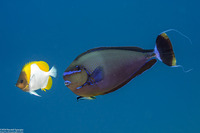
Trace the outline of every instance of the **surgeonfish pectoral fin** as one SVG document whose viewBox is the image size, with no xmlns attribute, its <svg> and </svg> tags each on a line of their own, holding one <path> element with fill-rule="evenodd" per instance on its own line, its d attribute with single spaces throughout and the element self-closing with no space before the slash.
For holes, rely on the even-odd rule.
<svg viewBox="0 0 200 133">
<path fill-rule="evenodd" d="M 49 75 L 55 78 L 56 78 L 57 74 L 57 70 L 54 66 L 50 69 L 49 74 Z"/>
<path fill-rule="evenodd" d="M 80 100 L 93 100 L 97 98 L 94 96 L 89 97 L 77 96 L 77 102 Z"/>
<path fill-rule="evenodd" d="M 104 76 L 103 67 L 99 66 L 93 71 L 93 72 L 90 76 L 89 82 L 90 80 L 91 84 L 98 82 L 102 80 Z"/>
<path fill-rule="evenodd" d="M 41 96 L 34 91 L 30 91 L 29 93 L 36 96 L 41 97 Z"/>
</svg>

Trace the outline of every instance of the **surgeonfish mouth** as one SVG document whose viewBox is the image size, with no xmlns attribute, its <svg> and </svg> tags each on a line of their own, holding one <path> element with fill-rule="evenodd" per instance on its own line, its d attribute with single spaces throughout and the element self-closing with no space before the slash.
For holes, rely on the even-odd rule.
<svg viewBox="0 0 200 133">
<path fill-rule="evenodd" d="M 64 83 L 67 87 L 69 84 L 70 86 L 71 82 L 66 80 Z"/>
</svg>

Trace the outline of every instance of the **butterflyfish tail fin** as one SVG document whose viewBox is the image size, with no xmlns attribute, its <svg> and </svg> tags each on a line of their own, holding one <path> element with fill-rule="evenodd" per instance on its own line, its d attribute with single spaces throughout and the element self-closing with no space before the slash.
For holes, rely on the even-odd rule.
<svg viewBox="0 0 200 133">
<path fill-rule="evenodd" d="M 170 40 L 166 33 L 162 32 L 164 33 L 162 33 L 159 35 L 158 36 L 156 40 L 156 45 L 154 50 L 154 54 L 155 53 L 157 58 L 165 64 L 169 66 L 176 66 L 176 60 L 172 45 Z"/>
<path fill-rule="evenodd" d="M 57 74 L 57 69 L 53 66 L 49 72 L 49 75 L 55 78 L 56 78 Z"/>
<path fill-rule="evenodd" d="M 49 76 L 48 82 L 46 87 L 44 88 L 41 89 L 46 92 L 46 90 L 50 90 L 52 86 L 52 78 Z"/>
<path fill-rule="evenodd" d="M 41 96 L 34 91 L 30 91 L 29 93 L 36 96 L 41 97 Z"/>
</svg>

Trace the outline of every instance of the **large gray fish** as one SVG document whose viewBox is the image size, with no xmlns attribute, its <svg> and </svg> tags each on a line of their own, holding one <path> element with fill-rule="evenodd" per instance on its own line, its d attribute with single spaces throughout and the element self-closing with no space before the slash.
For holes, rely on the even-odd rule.
<svg viewBox="0 0 200 133">
<path fill-rule="evenodd" d="M 120 88 L 126 84 L 132 79 L 137 76 L 141 74 L 145 71 L 150 68 L 156 63 L 158 59 L 164 63 L 169 66 L 176 66 L 176 61 L 172 46 L 170 41 L 166 33 L 163 33 L 157 36 L 155 48 L 150 50 L 145 50 L 141 48 L 137 47 L 102 47 L 91 49 L 83 53 L 76 58 L 65 71 L 63 75 L 63 79 L 65 80 L 65 85 L 73 92 L 78 95 L 77 99 L 95 99 L 95 96 L 99 95 L 103 95 L 114 91 Z"/>
</svg>

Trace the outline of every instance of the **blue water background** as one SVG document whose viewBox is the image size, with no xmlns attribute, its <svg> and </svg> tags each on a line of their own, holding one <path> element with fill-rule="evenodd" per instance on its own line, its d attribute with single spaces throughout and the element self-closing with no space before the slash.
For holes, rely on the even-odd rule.
<svg viewBox="0 0 200 133">
<path fill-rule="evenodd" d="M 51 0 L 2 0 L 0 3 L 0 63 L 1 76 L 0 85 L 0 129 L 6 128 L 13 129 L 13 128 L 24 129 L 24 133 L 134 133 L 200 133 L 200 116 L 199 59 L 199 31 L 200 17 L 199 2 L 195 0 L 171 0 L 165 1 L 155 0 L 153 1 L 143 0 L 59 0 L 55 1 Z M 148 49 L 154 48 L 156 38 L 159 33 L 170 28 L 175 28 L 187 35 L 192 40 L 192 44 L 184 37 L 174 32 L 168 34 L 173 44 L 178 63 L 184 66 L 186 70 L 191 68 L 194 70 L 188 73 L 184 73 L 181 68 L 171 68 L 158 61 L 154 67 L 134 79 L 122 88 L 112 93 L 98 97 L 93 101 L 81 101 L 77 103 L 75 94 L 70 91 L 64 84 L 62 77 L 63 72 L 75 58 L 77 56 L 88 49 L 103 46 L 136 46 Z M 37 60 L 45 60 L 51 67 L 55 65 L 58 71 L 58 77 L 54 79 L 52 89 L 46 92 L 41 91 L 37 91 L 42 97 L 37 97 L 24 92 L 14 86 L 17 80 L 24 63 Z"/>
</svg>

